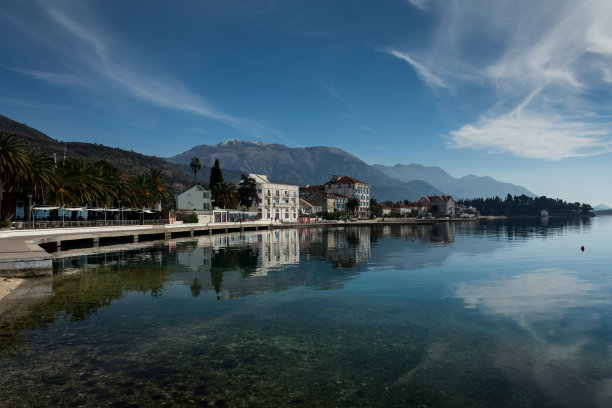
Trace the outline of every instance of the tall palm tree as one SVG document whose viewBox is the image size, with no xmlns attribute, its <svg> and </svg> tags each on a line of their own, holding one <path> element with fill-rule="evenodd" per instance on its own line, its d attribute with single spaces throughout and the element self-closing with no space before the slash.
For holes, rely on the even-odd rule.
<svg viewBox="0 0 612 408">
<path fill-rule="evenodd" d="M 250 208 L 253 202 L 257 202 L 258 198 L 257 191 L 256 180 L 243 174 L 242 173 L 240 184 L 237 191 L 237 196 L 240 205 L 245 206 L 247 209 Z"/>
<path fill-rule="evenodd" d="M 65 176 L 72 196 L 75 201 L 71 204 L 82 205 L 88 204 L 95 205 L 100 205 L 103 201 L 105 187 L 102 178 L 91 163 L 81 158 L 69 158 L 61 169 Z"/>
<path fill-rule="evenodd" d="M 5 132 L 0 132 L 0 220 L 3 220 L 2 204 L 4 192 L 16 187 L 19 183 L 18 182 L 29 169 L 26 147 L 27 145 L 22 141 L 10 134 Z"/>
<path fill-rule="evenodd" d="M 112 207 L 124 192 L 126 185 L 121 175 L 120 171 L 105 160 L 102 160 L 95 163 L 93 167 L 93 170 L 97 176 L 101 181 L 101 196 L 98 205 L 103 206 Z"/>
<path fill-rule="evenodd" d="M 32 194 L 34 200 L 42 200 L 48 192 L 52 183 L 54 168 L 54 160 L 49 156 L 38 152 L 28 151 L 27 154 L 29 165 L 29 169 L 25 176 L 25 188 L 23 192 L 28 194 Z"/>
<path fill-rule="evenodd" d="M 167 187 L 166 183 L 163 179 L 163 172 L 158 169 L 150 169 L 146 176 L 148 180 L 149 187 L 152 193 L 151 200 L 153 201 L 148 205 L 153 206 L 160 202 L 163 203 L 167 202 L 171 198 L 171 194 L 167 192 Z"/>
<path fill-rule="evenodd" d="M 215 204 L 221 208 L 235 208 L 237 201 L 237 191 L 235 185 L 224 181 L 220 181 L 213 187 L 212 192 L 215 198 Z"/>
<path fill-rule="evenodd" d="M 197 187 L 197 172 L 199 172 L 201 170 L 202 166 L 200 161 L 198 157 L 194 157 L 191 159 L 190 166 L 194 174 L 195 184 Z"/>
</svg>

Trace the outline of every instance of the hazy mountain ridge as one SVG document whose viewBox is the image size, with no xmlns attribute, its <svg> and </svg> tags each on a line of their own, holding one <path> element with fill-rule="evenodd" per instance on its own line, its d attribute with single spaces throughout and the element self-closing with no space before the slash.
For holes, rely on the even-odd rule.
<svg viewBox="0 0 612 408">
<path fill-rule="evenodd" d="M 0 115 L 0 131 L 5 131 L 15 135 L 29 144 L 31 150 L 42 152 L 51 156 L 55 153 L 58 160 L 62 159 L 65 148 L 67 157 L 79 157 L 92 162 L 106 160 L 121 170 L 131 174 L 137 174 L 151 168 L 161 169 L 170 182 L 180 182 L 189 187 L 193 181 L 193 174 L 188 166 L 191 159 L 197 155 L 203 166 L 197 177 L 201 184 L 207 184 L 211 166 L 218 157 L 226 180 L 238 181 L 241 173 L 253 173 L 266 174 L 272 182 L 296 184 L 322 184 L 328 181 L 333 174 L 349 175 L 372 185 L 372 196 L 380 201 L 416 200 L 425 195 L 450 194 L 456 197 L 478 197 L 533 194 L 522 187 L 497 181 L 489 177 L 478 177 L 471 175 L 456 179 L 438 167 L 427 167 L 415 164 L 390 167 L 379 165 L 371 166 L 355 156 L 338 148 L 321 146 L 301 148 L 292 148 L 279 144 L 269 144 L 231 139 L 215 145 L 199 145 L 183 153 L 167 159 L 97 144 L 78 142 L 60 142 L 33 128 Z"/>
<path fill-rule="evenodd" d="M 441 194 L 440 190 L 424 182 L 413 181 L 406 183 L 392 179 L 358 158 L 338 148 L 321 146 L 302 148 L 291 148 L 284 145 L 255 143 L 233 139 L 214 145 L 199 145 L 183 153 L 167 159 L 169 162 L 186 165 L 194 157 L 198 157 L 204 166 L 209 166 L 218 158 L 222 167 L 237 170 L 246 173 L 266 174 L 271 181 L 302 185 L 307 184 L 322 184 L 328 181 L 333 174 L 349 175 L 372 185 L 372 196 L 380 200 L 416 200 L 424 195 Z"/>
<path fill-rule="evenodd" d="M 522 195 L 535 196 L 535 194 L 521 186 L 496 180 L 488 176 L 481 176 L 469 175 L 459 178 L 455 178 L 439 167 L 435 166 L 424 166 L 415 163 L 406 165 L 400 163 L 393 166 L 386 166 L 378 164 L 372 166 L 388 176 L 395 179 L 406 182 L 413 180 L 422 180 L 440 189 L 455 198 L 464 198 L 493 197 L 497 196 L 504 197 L 508 194 L 515 195 Z"/>
<path fill-rule="evenodd" d="M 164 159 L 159 157 L 146 155 L 139 153 L 92 143 L 76 142 L 60 142 L 37 130 L 0 114 L 0 131 L 4 131 L 15 135 L 22 140 L 28 143 L 29 149 L 46 154 L 52 157 L 54 152 L 59 162 L 63 157 L 65 151 L 67 157 L 78 157 L 93 162 L 105 160 L 122 171 L 135 175 L 152 168 L 160 169 L 170 181 L 188 183 L 190 179 L 189 175 L 170 164 Z"/>
</svg>

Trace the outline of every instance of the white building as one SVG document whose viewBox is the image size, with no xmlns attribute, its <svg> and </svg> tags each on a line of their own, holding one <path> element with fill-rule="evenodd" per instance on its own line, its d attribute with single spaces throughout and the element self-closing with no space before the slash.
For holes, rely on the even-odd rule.
<svg viewBox="0 0 612 408">
<path fill-rule="evenodd" d="M 212 205 L 211 192 L 198 185 L 178 195 L 176 199 L 176 206 L 177 210 L 189 210 L 193 211 L 204 210 L 208 211 L 212 209 Z"/>
<path fill-rule="evenodd" d="M 331 180 L 325 184 L 325 192 L 338 194 L 343 196 L 348 199 L 355 198 L 359 199 L 359 210 L 360 215 L 367 215 L 370 210 L 370 185 L 364 182 L 351 177 L 345 176 L 333 175 Z"/>
<path fill-rule="evenodd" d="M 257 219 L 270 220 L 276 220 L 284 222 L 298 222 L 299 196 L 299 187 L 294 185 L 276 184 L 269 182 L 266 175 L 249 174 L 249 177 L 254 179 L 256 184 L 258 199 L 256 203 L 250 208 L 250 211 L 257 211 Z"/>
</svg>

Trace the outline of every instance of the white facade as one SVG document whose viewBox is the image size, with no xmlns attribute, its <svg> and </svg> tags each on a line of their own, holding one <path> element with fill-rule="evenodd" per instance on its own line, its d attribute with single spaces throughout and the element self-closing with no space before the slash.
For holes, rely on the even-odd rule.
<svg viewBox="0 0 612 408">
<path fill-rule="evenodd" d="M 362 214 L 367 214 L 370 210 L 370 185 L 364 182 L 358 180 L 351 177 L 334 175 L 330 181 L 325 184 L 325 192 L 338 194 L 343 196 L 348 199 L 355 198 L 359 199 L 359 212 Z"/>
<path fill-rule="evenodd" d="M 212 206 L 211 194 L 210 190 L 205 189 L 199 186 L 195 186 L 190 189 L 178 195 L 176 201 L 176 206 L 177 210 L 189 210 L 193 211 L 202 210 L 211 210 Z"/>
<path fill-rule="evenodd" d="M 250 210 L 258 213 L 258 218 L 264 220 L 276 220 L 284 222 L 297 222 L 298 218 L 299 200 L 299 186 L 270 183 L 266 175 L 249 174 L 249 177 L 255 179 L 258 199 Z"/>
</svg>

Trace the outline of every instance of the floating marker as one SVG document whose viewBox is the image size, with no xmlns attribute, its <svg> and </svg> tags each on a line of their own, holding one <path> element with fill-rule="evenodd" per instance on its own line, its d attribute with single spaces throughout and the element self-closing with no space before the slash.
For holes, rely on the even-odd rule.
<svg viewBox="0 0 612 408">
<path fill-rule="evenodd" d="M 584 252 L 585 247 L 583 246 L 581 246 L 581 251 Z"/>
</svg>

